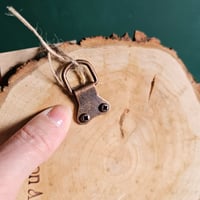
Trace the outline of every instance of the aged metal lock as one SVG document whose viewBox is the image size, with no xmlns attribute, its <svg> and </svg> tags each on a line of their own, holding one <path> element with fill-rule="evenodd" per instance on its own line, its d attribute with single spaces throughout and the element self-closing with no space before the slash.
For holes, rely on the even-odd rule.
<svg viewBox="0 0 200 200">
<path fill-rule="evenodd" d="M 83 66 L 87 69 L 86 75 L 91 77 L 93 79 L 83 85 L 81 84 L 77 86 L 74 88 L 72 88 L 68 80 L 67 75 L 70 69 L 80 66 L 74 66 L 73 62 L 68 66 L 65 69 L 62 74 L 64 82 L 68 90 L 69 94 L 73 96 L 76 102 L 77 108 L 77 122 L 81 124 L 85 124 L 91 120 L 93 118 L 103 113 L 105 113 L 109 111 L 110 107 L 110 105 L 102 98 L 98 95 L 96 89 L 95 85 L 96 85 L 98 81 L 97 76 L 92 66 L 88 61 L 82 60 L 76 60 L 78 64 Z"/>
</svg>

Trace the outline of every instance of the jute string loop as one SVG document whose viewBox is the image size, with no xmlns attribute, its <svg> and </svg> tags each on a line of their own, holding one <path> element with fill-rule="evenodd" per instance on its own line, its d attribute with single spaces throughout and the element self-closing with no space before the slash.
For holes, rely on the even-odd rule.
<svg viewBox="0 0 200 200">
<path fill-rule="evenodd" d="M 61 62 L 66 64 L 65 67 L 66 69 L 67 65 L 67 64 L 71 63 L 75 66 L 78 67 L 79 65 L 79 63 L 71 57 L 60 50 L 56 51 L 48 45 L 42 37 L 36 30 L 23 16 L 19 14 L 20 13 L 13 8 L 14 7 L 8 6 L 7 7 L 7 8 L 12 15 L 14 16 L 26 26 L 29 30 L 33 32 L 33 34 L 37 37 L 41 44 L 48 52 L 48 59 L 51 70 L 55 78 L 60 85 L 65 89 L 67 89 L 66 88 L 63 82 L 57 75 L 53 67 L 52 62 L 51 55 L 58 59 Z M 85 82 L 84 77 L 82 72 L 79 72 L 79 77 L 80 75 L 81 81 L 82 79 L 84 83 Z"/>
</svg>

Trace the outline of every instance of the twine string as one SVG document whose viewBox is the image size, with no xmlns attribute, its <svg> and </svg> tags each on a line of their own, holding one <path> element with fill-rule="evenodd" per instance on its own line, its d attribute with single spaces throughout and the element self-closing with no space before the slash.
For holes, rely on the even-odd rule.
<svg viewBox="0 0 200 200">
<path fill-rule="evenodd" d="M 63 52 L 59 49 L 56 49 L 56 51 L 49 45 L 47 43 L 32 25 L 17 11 L 11 6 L 7 6 L 8 11 L 10 12 L 12 16 L 14 16 L 20 21 L 37 37 L 41 44 L 48 52 L 48 59 L 49 65 L 53 75 L 59 84 L 59 85 L 65 89 L 66 89 L 66 87 L 64 83 L 67 82 L 63 79 L 67 77 L 61 78 L 59 78 L 59 77 L 56 73 L 53 67 L 51 56 L 53 56 L 59 60 L 62 64 L 64 63 L 65 65 L 63 69 L 65 71 L 70 62 L 75 67 L 75 71 L 79 77 L 81 81 L 81 82 L 85 83 L 86 82 L 85 77 L 83 71 L 77 69 L 77 67 L 80 68 L 79 66 L 80 66 L 78 62 L 68 55 Z"/>
<path fill-rule="evenodd" d="M 12 15 L 13 15 L 26 26 L 29 30 L 33 32 L 33 33 L 38 39 L 43 47 L 52 55 L 59 59 L 60 61 L 65 62 L 71 62 L 76 65 L 78 65 L 78 63 L 74 59 L 69 56 L 65 54 L 64 56 L 58 53 L 54 50 L 46 43 L 42 37 L 30 23 L 17 11 L 12 7 L 11 6 L 7 6 L 7 8 Z"/>
</svg>

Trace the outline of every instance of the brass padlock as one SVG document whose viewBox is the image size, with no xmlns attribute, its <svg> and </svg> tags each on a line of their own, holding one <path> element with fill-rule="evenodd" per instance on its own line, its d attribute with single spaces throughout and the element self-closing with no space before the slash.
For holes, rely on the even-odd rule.
<svg viewBox="0 0 200 200">
<path fill-rule="evenodd" d="M 85 124 L 91 120 L 93 118 L 99 115 L 107 112 L 110 110 L 110 106 L 108 102 L 98 95 L 95 87 L 98 81 L 97 76 L 92 65 L 87 61 L 85 60 L 76 60 L 76 61 L 80 66 L 78 66 L 73 63 L 71 63 L 64 69 L 62 74 L 63 80 L 68 91 L 70 95 L 74 96 L 75 102 L 76 100 L 77 112 L 77 122 L 80 124 Z M 70 69 L 77 67 L 80 67 L 82 65 L 88 69 L 89 74 L 92 78 L 92 79 L 89 83 L 81 84 L 80 85 L 75 87 L 76 88 L 72 88 L 68 80 L 67 75 Z"/>
</svg>

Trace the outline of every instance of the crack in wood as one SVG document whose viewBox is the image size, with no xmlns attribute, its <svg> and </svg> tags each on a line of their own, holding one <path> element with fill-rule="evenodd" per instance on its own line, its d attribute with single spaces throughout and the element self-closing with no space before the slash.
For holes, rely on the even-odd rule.
<svg viewBox="0 0 200 200">
<path fill-rule="evenodd" d="M 155 85 L 156 75 L 155 75 L 152 80 L 151 83 L 149 94 L 148 100 L 150 101 L 151 96 Z"/>
<path fill-rule="evenodd" d="M 124 127 L 124 123 L 126 115 L 131 111 L 127 108 L 125 109 L 124 110 L 120 117 L 119 123 L 120 127 L 121 137 L 124 138 L 125 136 L 125 131 L 123 125 Z"/>
</svg>

